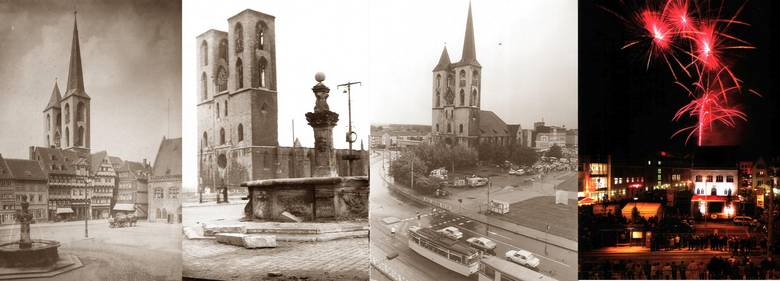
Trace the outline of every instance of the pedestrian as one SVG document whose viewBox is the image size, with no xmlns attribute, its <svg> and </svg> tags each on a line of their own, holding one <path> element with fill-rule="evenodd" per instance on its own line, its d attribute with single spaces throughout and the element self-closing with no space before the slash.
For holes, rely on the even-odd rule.
<svg viewBox="0 0 780 281">
<path fill-rule="evenodd" d="M 664 279 L 670 280 L 671 278 L 672 280 L 671 275 L 672 269 L 670 264 L 668 263 L 666 263 L 662 268 Z"/>
<path fill-rule="evenodd" d="M 643 268 L 645 279 L 650 279 L 652 278 L 651 271 L 651 266 L 649 262 L 649 260 L 645 260 L 645 263 L 643 264 Z"/>
<path fill-rule="evenodd" d="M 686 261 L 681 261 L 679 267 L 678 266 L 679 274 L 679 279 L 684 280 L 688 278 L 686 276 L 687 266 L 685 262 Z"/>
<path fill-rule="evenodd" d="M 673 280 L 677 280 L 678 278 L 677 279 L 678 272 L 678 268 L 677 264 L 673 261 L 671 264 L 670 269 L 671 267 L 671 279 Z"/>
</svg>

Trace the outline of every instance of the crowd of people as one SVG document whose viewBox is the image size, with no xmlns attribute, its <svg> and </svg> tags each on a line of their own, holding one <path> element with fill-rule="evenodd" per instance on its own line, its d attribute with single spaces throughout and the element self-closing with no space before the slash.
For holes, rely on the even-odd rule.
<svg viewBox="0 0 780 281">
<path fill-rule="evenodd" d="M 701 235 L 695 234 L 667 234 L 669 235 L 658 234 L 651 239 L 650 247 L 651 251 L 688 249 L 686 250 L 699 250 L 708 249 L 716 251 L 727 251 L 735 255 L 747 255 L 766 246 L 766 239 L 757 239 L 753 236 L 741 237 L 732 235 L 731 236 L 716 234 Z"/>
<path fill-rule="evenodd" d="M 693 279 L 706 280 L 721 280 L 725 279 L 734 280 L 754 280 L 758 279 L 777 280 L 780 276 L 780 272 L 775 261 L 770 258 L 764 259 L 756 264 L 750 257 L 737 257 L 733 256 L 726 258 L 716 256 L 707 261 L 677 261 L 653 262 L 649 260 L 637 261 L 618 260 L 614 261 L 604 260 L 600 262 L 581 264 L 579 279 L 599 279 L 608 280 L 612 279 L 633 280 L 646 280 L 650 279 L 657 280 Z"/>
</svg>

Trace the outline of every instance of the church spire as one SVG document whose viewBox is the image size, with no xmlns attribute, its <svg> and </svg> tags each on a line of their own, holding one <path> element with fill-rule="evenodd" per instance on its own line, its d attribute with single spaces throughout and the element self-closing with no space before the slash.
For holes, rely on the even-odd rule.
<svg viewBox="0 0 780 281">
<path fill-rule="evenodd" d="M 464 40 L 463 50 L 460 63 L 463 64 L 473 64 L 479 66 L 476 57 L 475 43 L 473 26 L 472 13 L 471 2 L 469 2 L 469 6 L 465 33 Z"/>
<path fill-rule="evenodd" d="M 76 95 L 87 97 L 84 87 L 82 67 L 80 52 L 80 48 L 76 16 L 77 12 L 74 10 L 74 23 L 72 45 L 68 77 L 67 86 L 65 96 Z"/>
<path fill-rule="evenodd" d="M 434 71 L 447 70 L 450 68 L 451 61 L 450 60 L 447 49 L 445 44 L 440 59 L 437 65 L 434 69 Z"/>
<path fill-rule="evenodd" d="M 61 95 L 56 78 L 55 80 L 54 87 L 49 101 L 45 109 L 46 110 L 47 110 L 51 108 L 60 108 L 59 104 L 62 98 Z"/>
</svg>

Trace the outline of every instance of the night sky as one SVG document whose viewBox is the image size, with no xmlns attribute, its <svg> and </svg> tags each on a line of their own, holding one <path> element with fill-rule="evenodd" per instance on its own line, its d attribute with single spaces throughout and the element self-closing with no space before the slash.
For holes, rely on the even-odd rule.
<svg viewBox="0 0 780 281">
<path fill-rule="evenodd" d="M 696 142 L 694 137 L 685 144 L 685 135 L 672 136 L 675 131 L 695 123 L 693 119 L 685 117 L 678 121 L 672 121 L 675 112 L 690 101 L 683 89 L 674 83 L 674 78 L 664 60 L 652 60 L 648 69 L 646 65 L 649 40 L 635 46 L 621 50 L 626 43 L 641 37 L 642 28 L 633 24 L 633 13 L 642 8 L 638 3 L 622 3 L 618 1 L 583 1 L 579 7 L 579 142 L 581 155 L 607 155 L 641 156 L 661 150 L 685 153 L 695 150 Z M 771 1 L 751 1 L 746 3 L 737 19 L 747 22 L 752 26 L 733 26 L 728 29 L 728 34 L 734 34 L 750 43 L 757 49 L 732 51 L 725 59 L 731 63 L 733 72 L 742 80 L 745 88 L 755 89 L 762 97 L 746 92 L 730 96 L 748 116 L 748 122 L 738 121 L 738 127 L 721 130 L 715 145 L 735 145 L 741 158 L 748 158 L 760 155 L 777 155 L 780 151 L 780 121 L 776 114 L 780 99 L 772 79 L 776 76 L 777 55 L 771 55 L 773 33 L 770 28 L 770 16 L 780 5 Z M 726 1 L 721 17 L 731 17 L 745 1 Z M 631 22 L 626 22 L 617 15 L 624 17 Z M 721 5 L 717 0 L 712 5 Z M 683 60 L 690 60 L 685 56 L 681 56 Z"/>
</svg>

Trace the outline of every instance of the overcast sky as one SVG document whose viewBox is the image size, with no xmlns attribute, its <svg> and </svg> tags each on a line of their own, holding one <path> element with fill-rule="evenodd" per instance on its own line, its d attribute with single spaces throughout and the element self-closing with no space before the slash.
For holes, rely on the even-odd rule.
<svg viewBox="0 0 780 281">
<path fill-rule="evenodd" d="M 78 8 L 78 24 L 85 89 L 91 100 L 91 144 L 93 152 L 103 150 L 127 160 L 140 161 L 145 158 L 153 161 L 163 136 L 181 137 L 181 80 L 181 30 L 180 5 L 175 1 L 0 1 L 0 121 L 0 153 L 9 158 L 28 158 L 28 146 L 45 146 L 43 111 L 49 99 L 56 78 L 63 95 L 66 89 L 74 20 L 73 10 Z"/>
<path fill-rule="evenodd" d="M 506 122 L 512 124 L 520 123 L 523 128 L 531 128 L 533 122 L 543 118 L 548 124 L 565 125 L 568 129 L 577 127 L 577 1 L 565 0 L 532 1 L 500 0 L 472 0 L 472 6 L 477 56 L 482 68 L 482 109 L 494 111 Z M 392 123 L 431 124 L 432 71 L 438 61 L 445 42 L 452 62 L 460 61 L 462 50 L 469 0 L 432 0 L 424 1 L 402 0 L 370 1 L 370 71 L 372 124 Z"/>
<path fill-rule="evenodd" d="M 315 99 L 311 89 L 316 83 L 313 76 L 320 71 L 327 75 L 324 84 L 332 89 L 328 101 L 331 110 L 340 114 L 339 123 L 334 129 L 334 145 L 338 148 L 346 148 L 345 135 L 347 128 L 347 96 L 335 86 L 350 81 L 361 81 L 365 85 L 352 88 L 352 106 L 353 126 L 359 137 L 354 148 L 359 148 L 361 139 L 368 149 L 369 118 L 368 97 L 371 86 L 368 82 L 368 1 L 331 0 L 327 1 L 314 0 L 292 1 L 207 1 L 200 0 L 183 2 L 183 45 L 182 66 L 184 70 L 182 80 L 184 110 L 184 120 L 194 120 L 184 124 L 184 188 L 193 190 L 197 182 L 197 141 L 196 106 L 198 75 L 196 68 L 196 37 L 209 29 L 228 31 L 228 18 L 246 9 L 251 9 L 275 16 L 278 105 L 278 141 L 280 146 L 292 146 L 292 121 L 295 120 L 295 135 L 304 147 L 314 147 L 313 130 L 305 121 L 305 113 L 313 110 Z"/>
</svg>

